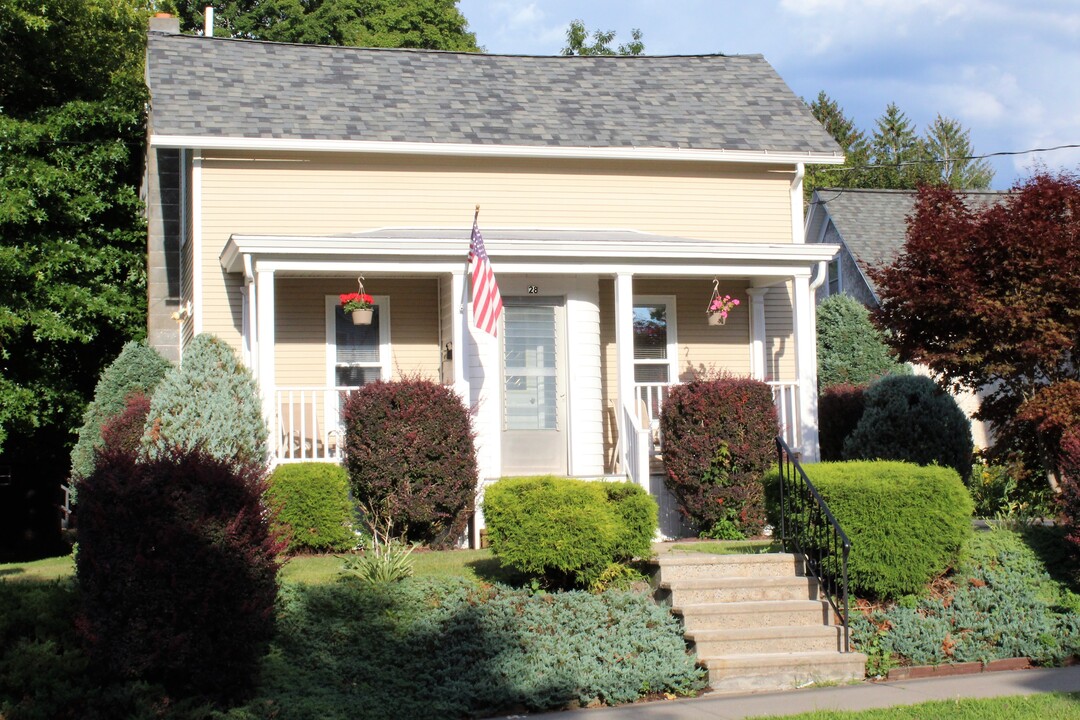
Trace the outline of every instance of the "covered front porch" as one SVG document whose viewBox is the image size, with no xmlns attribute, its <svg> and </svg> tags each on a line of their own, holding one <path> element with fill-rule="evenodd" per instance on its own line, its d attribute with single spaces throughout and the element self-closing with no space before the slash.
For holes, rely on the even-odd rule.
<svg viewBox="0 0 1080 720">
<path fill-rule="evenodd" d="M 344 440 L 337 413 L 345 393 L 367 381 L 418 375 L 453 386 L 474 412 L 481 477 L 488 480 L 511 474 L 550 473 L 582 477 L 625 476 L 658 494 L 650 471 L 660 453 L 658 423 L 661 403 L 671 385 L 721 373 L 755 377 L 772 385 L 784 436 L 806 458 L 817 457 L 814 317 L 812 287 L 824 277 L 824 263 L 836 252 L 834 246 L 739 244 L 652 235 L 629 231 L 485 230 L 485 241 L 506 306 L 498 338 L 476 330 L 471 319 L 467 261 L 469 230 L 390 229 L 336 237 L 232 236 L 220 257 L 223 270 L 242 283 L 242 330 L 244 355 L 259 381 L 277 463 L 339 460 Z M 354 290 L 359 276 L 377 302 L 376 320 L 368 329 L 351 329 L 336 303 L 337 294 Z M 705 311 L 714 287 L 741 301 L 723 326 L 710 325 Z"/>
</svg>

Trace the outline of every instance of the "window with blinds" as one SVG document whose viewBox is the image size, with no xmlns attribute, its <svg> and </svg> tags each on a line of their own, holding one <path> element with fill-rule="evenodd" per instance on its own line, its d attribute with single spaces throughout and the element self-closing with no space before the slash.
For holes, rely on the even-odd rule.
<svg viewBox="0 0 1080 720">
<path fill-rule="evenodd" d="M 331 308 L 334 318 L 333 383 L 338 387 L 357 387 L 381 378 L 386 379 L 389 365 L 388 316 L 385 298 L 376 298 L 372 322 L 368 325 L 355 325 L 336 303 Z"/>
<path fill-rule="evenodd" d="M 673 312 L 669 313 L 673 306 L 673 302 L 653 300 L 636 300 L 634 304 L 633 319 L 634 380 L 638 383 L 668 383 L 672 381 L 672 362 L 674 358 L 674 333 Z"/>
</svg>

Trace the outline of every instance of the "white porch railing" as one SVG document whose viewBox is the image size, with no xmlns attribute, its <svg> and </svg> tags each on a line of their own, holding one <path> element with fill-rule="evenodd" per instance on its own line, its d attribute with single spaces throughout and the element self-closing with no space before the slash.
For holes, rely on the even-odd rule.
<svg viewBox="0 0 1080 720">
<path fill-rule="evenodd" d="M 276 463 L 285 463 L 310 461 L 341 462 L 344 432 L 340 419 L 340 409 L 348 392 L 355 389 L 350 387 L 310 387 L 278 387 L 275 392 L 275 404 L 271 430 L 271 438 Z"/>
</svg>

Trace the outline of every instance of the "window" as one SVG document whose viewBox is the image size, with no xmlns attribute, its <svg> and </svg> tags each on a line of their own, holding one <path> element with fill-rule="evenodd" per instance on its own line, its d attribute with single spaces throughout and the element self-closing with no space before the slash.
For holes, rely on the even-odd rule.
<svg viewBox="0 0 1080 720">
<path fill-rule="evenodd" d="M 842 289 L 840 266 L 840 262 L 839 255 L 828 262 L 828 295 L 832 295 L 840 293 Z"/>
<path fill-rule="evenodd" d="M 677 359 L 675 329 L 675 306 L 673 297 L 639 297 L 634 300 L 633 320 L 634 377 L 635 383 L 672 383 L 677 375 L 675 364 Z"/>
<path fill-rule="evenodd" d="M 337 387 L 357 387 L 379 379 L 388 380 L 390 376 L 389 300 L 384 296 L 376 296 L 373 317 L 371 325 L 354 325 L 350 317 L 341 311 L 338 296 L 327 296 L 327 344 L 328 384 Z"/>
</svg>

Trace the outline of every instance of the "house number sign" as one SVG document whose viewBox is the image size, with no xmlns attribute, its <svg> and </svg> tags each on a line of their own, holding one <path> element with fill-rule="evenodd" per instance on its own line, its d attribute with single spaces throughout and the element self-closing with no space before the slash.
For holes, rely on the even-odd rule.
<svg viewBox="0 0 1080 720">
<path fill-rule="evenodd" d="M 535 285 L 529 285 L 527 291 L 529 295 L 535 295 L 539 294 L 539 287 Z"/>
</svg>

